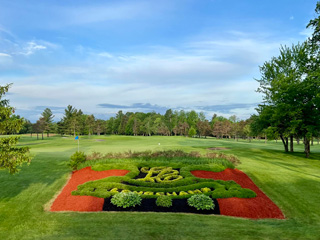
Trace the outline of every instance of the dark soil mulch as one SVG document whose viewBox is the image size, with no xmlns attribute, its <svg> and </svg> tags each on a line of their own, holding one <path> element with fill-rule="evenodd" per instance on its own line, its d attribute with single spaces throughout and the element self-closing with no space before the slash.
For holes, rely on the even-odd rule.
<svg viewBox="0 0 320 240">
<path fill-rule="evenodd" d="M 139 171 L 139 175 L 138 175 L 133 179 L 145 178 L 147 174 L 147 173 L 140 172 L 142 171 L 139 169 L 140 173 Z"/>
<path fill-rule="evenodd" d="M 162 207 L 158 207 L 156 204 L 156 199 L 152 198 L 148 199 L 142 199 L 141 205 L 139 206 L 132 207 L 128 208 L 121 208 L 114 205 L 110 202 L 111 198 L 106 198 L 104 202 L 103 209 L 103 211 L 127 211 L 148 212 L 180 212 L 187 213 L 208 214 L 220 214 L 220 211 L 218 201 L 215 199 L 213 199 L 215 206 L 216 207 L 212 210 L 198 210 L 193 207 L 190 207 L 187 203 L 187 199 L 173 199 L 173 205 L 169 208 Z"/>
</svg>

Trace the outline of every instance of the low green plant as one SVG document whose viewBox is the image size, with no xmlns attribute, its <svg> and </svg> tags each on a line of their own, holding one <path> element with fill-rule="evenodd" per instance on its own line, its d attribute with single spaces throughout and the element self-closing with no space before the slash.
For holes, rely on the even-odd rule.
<svg viewBox="0 0 320 240">
<path fill-rule="evenodd" d="M 213 210 L 215 206 L 212 199 L 210 197 L 203 194 L 196 194 L 198 195 L 194 195 L 189 198 L 188 199 L 188 205 L 194 207 L 198 210 Z"/>
<path fill-rule="evenodd" d="M 72 169 L 73 170 L 77 170 L 79 165 L 85 162 L 86 160 L 86 156 L 84 152 L 79 151 L 75 152 L 72 156 L 71 154 L 70 161 L 68 164 Z"/>
<path fill-rule="evenodd" d="M 141 204 L 141 198 L 137 193 L 131 192 L 122 192 L 116 194 L 111 198 L 111 202 L 112 204 L 117 206 L 118 207 L 126 208 L 129 207 L 133 207 Z"/>
<path fill-rule="evenodd" d="M 157 196 L 156 204 L 157 206 L 162 207 L 166 207 L 168 208 L 172 206 L 172 201 L 171 197 L 163 195 L 162 195 L 158 197 Z"/>
</svg>

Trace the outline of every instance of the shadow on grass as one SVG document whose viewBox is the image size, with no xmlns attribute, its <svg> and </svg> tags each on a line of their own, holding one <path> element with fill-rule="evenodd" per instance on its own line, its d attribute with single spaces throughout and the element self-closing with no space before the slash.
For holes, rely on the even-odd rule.
<svg viewBox="0 0 320 240">
<path fill-rule="evenodd" d="M 8 171 L 2 170 L 0 173 L 0 180 L 1 184 L 0 193 L 0 200 L 8 199 L 13 198 L 33 184 L 42 184 L 49 185 L 51 184 L 68 172 L 72 172 L 71 171 L 67 164 L 68 157 L 62 157 L 60 152 L 59 154 L 60 156 L 53 152 L 38 153 L 32 161 L 30 165 L 24 164 L 21 169 L 18 173 L 14 175 L 10 175 Z M 64 153 L 65 155 L 69 155 L 69 150 L 68 153 Z"/>
</svg>

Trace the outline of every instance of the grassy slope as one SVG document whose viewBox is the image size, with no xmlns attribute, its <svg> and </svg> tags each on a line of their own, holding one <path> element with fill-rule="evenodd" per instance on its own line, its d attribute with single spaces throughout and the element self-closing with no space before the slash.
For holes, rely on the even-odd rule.
<svg viewBox="0 0 320 240">
<path fill-rule="evenodd" d="M 77 149 L 77 145 L 73 138 L 67 138 L 55 137 L 43 140 L 27 137 L 22 138 L 20 144 L 31 144 L 32 152 L 35 156 L 30 166 L 24 166 L 19 174 L 11 176 L 6 171 L 0 171 L 0 239 L 139 239 L 309 239 L 319 239 L 320 233 L 320 202 L 319 198 L 320 186 L 320 145 L 315 145 L 312 149 L 312 159 L 305 159 L 302 153 L 284 154 L 280 143 L 257 141 L 250 143 L 244 141 L 236 142 L 232 140 L 198 139 L 192 139 L 181 137 L 133 137 L 99 136 L 80 140 L 81 149 L 89 154 L 92 150 L 103 152 L 116 152 L 130 150 L 154 150 L 177 149 L 206 152 L 207 147 L 230 147 L 225 152 L 239 156 L 242 164 L 237 167 L 246 172 L 263 191 L 280 206 L 288 220 L 251 220 L 221 216 L 209 216 L 186 214 L 140 213 L 52 213 L 43 211 L 43 207 L 65 183 L 70 171 L 66 166 L 69 156 Z M 302 145 L 295 147 L 302 152 Z M 106 141 L 95 141 L 100 138 Z"/>
</svg>

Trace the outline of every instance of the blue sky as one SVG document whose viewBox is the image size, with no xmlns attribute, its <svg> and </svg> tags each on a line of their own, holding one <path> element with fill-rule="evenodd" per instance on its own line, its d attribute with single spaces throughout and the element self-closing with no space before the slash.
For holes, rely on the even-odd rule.
<svg viewBox="0 0 320 240">
<path fill-rule="evenodd" d="M 100 118 L 107 119 L 121 109 L 125 111 L 154 111 L 163 113 L 167 108 L 202 111 L 210 118 L 215 113 L 228 117 L 234 114 L 243 119 L 248 117 L 255 112 L 254 108 L 261 102 L 261 95 L 255 92 L 258 86 L 254 78 L 259 78 L 259 66 L 272 57 L 278 55 L 280 45 L 289 45 L 303 41 L 310 35 L 311 31 L 306 29 L 307 22 L 315 17 L 316 0 L 280 0 L 276 1 L 232 0 L 169 0 L 155 1 L 151 0 L 105 1 L 70 1 L 0 0 L 0 85 L 14 83 L 7 97 L 17 113 L 34 122 L 39 118 L 42 111 L 47 107 L 52 108 L 57 120 L 62 117 L 65 107 L 70 104 L 88 114 L 93 114 Z"/>
</svg>

